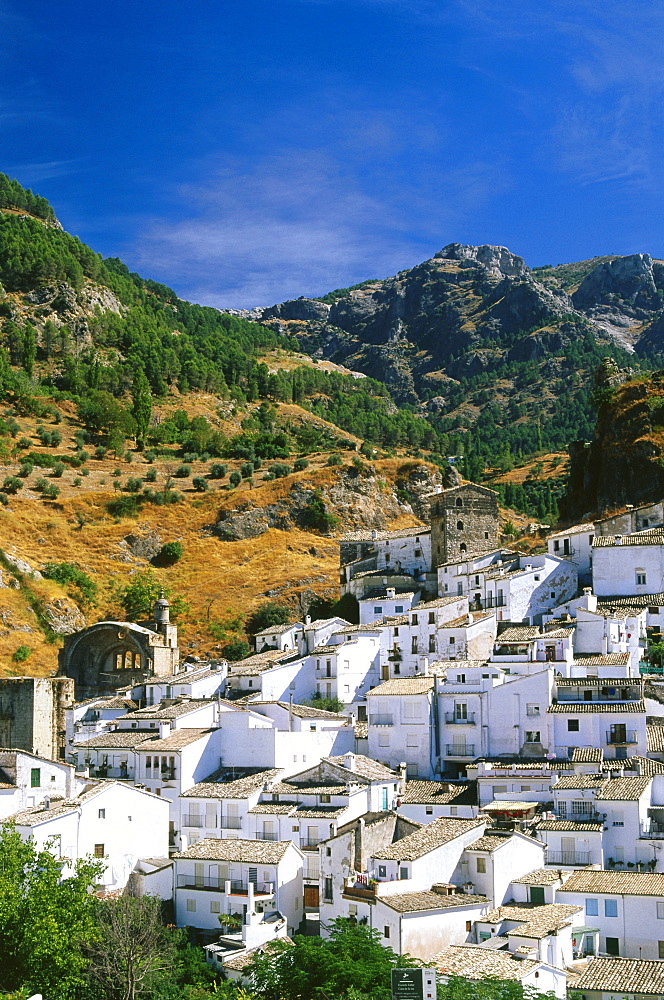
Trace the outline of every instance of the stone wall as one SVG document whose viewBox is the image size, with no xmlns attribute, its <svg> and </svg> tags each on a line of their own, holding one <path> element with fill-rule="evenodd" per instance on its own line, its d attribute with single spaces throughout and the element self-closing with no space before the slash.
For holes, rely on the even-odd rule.
<svg viewBox="0 0 664 1000">
<path fill-rule="evenodd" d="M 475 556 L 496 549 L 498 545 L 499 516 L 496 492 L 472 483 L 445 490 L 431 498 L 431 525 L 432 567 L 436 568 L 441 565 L 462 560 L 466 554 Z"/>
<path fill-rule="evenodd" d="M 69 678 L 38 678 L 20 677 L 0 679 L 0 745 L 7 748 L 21 749 L 54 759 L 63 759 L 65 754 L 65 711 L 74 703 L 74 681 Z"/>
</svg>

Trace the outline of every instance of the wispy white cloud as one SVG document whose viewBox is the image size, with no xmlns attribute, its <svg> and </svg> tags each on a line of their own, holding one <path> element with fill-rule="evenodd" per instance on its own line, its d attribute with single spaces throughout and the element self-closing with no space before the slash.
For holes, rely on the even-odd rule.
<svg viewBox="0 0 664 1000">
<path fill-rule="evenodd" d="M 201 188 L 184 187 L 180 195 L 195 212 L 176 224 L 154 218 L 145 228 L 136 247 L 137 266 L 148 273 L 178 274 L 177 289 L 192 300 L 218 306 L 266 305 L 303 294 L 314 295 L 370 277 L 381 277 L 421 261 L 439 248 L 470 206 L 488 197 L 500 182 L 497 172 L 485 164 L 475 164 L 438 180 L 434 196 L 427 198 L 424 191 L 399 189 L 385 196 L 368 193 L 354 175 L 345 172 L 333 158 L 319 152 L 293 152 L 274 155 L 248 171 L 240 166 L 221 169 Z"/>
<path fill-rule="evenodd" d="M 84 158 L 74 158 L 41 162 L 33 162 L 3 165 L 5 171 L 19 178 L 22 184 L 29 186 L 40 183 L 46 180 L 69 175 L 80 171 L 86 162 Z"/>
</svg>

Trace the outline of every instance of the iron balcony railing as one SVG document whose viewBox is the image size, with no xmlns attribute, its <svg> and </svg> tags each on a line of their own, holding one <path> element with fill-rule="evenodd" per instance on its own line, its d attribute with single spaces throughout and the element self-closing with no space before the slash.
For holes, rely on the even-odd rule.
<svg viewBox="0 0 664 1000">
<path fill-rule="evenodd" d="M 590 852 L 564 851 L 554 851 L 546 850 L 546 863 L 556 865 L 586 865 L 590 864 Z"/>
<path fill-rule="evenodd" d="M 454 744 L 450 745 L 448 744 L 446 748 L 446 755 L 452 757 L 456 757 L 475 756 L 475 746 L 471 744 L 459 745 L 461 744 Z"/>
<path fill-rule="evenodd" d="M 610 745 L 617 745 L 634 744 L 638 743 L 638 735 L 636 731 L 627 731 L 620 733 L 610 731 L 606 731 L 606 743 Z"/>
<path fill-rule="evenodd" d="M 278 833 L 274 831 L 258 831 L 256 834 L 256 839 L 263 841 L 271 841 L 275 842 L 278 841 Z"/>
<path fill-rule="evenodd" d="M 184 826 L 198 828 L 203 828 L 205 824 L 203 816 L 192 814 L 184 814 L 182 821 Z"/>
<path fill-rule="evenodd" d="M 471 712 L 464 716 L 459 716 L 454 713 L 445 713 L 445 720 L 446 724 L 475 725 L 475 713 Z"/>
<path fill-rule="evenodd" d="M 224 829 L 238 830 L 242 829 L 242 822 L 240 817 L 234 816 L 222 816 L 221 821 L 221 828 Z"/>
<path fill-rule="evenodd" d="M 321 841 L 321 839 L 317 837 L 306 837 L 300 839 L 300 846 L 306 848 L 313 849 L 318 848 L 318 846 Z"/>
<path fill-rule="evenodd" d="M 228 881 L 231 894 L 248 895 L 248 884 L 253 884 L 255 894 L 270 895 L 274 893 L 274 884 L 270 882 L 263 882 L 249 883 L 239 880 L 225 880 L 219 877 L 205 877 L 192 874 L 183 874 L 178 876 L 178 888 L 185 888 L 204 889 L 225 892 Z"/>
</svg>

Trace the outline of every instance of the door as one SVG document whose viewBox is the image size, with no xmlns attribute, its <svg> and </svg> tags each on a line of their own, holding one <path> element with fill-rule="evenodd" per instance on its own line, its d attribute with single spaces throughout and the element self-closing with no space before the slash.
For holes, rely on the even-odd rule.
<svg viewBox="0 0 664 1000">
<path fill-rule="evenodd" d="M 317 910 L 319 907 L 319 885 L 304 885 L 304 905 L 305 909 L 310 909 Z"/>
<path fill-rule="evenodd" d="M 574 837 L 561 837 L 561 845 L 562 859 L 561 863 L 564 865 L 570 865 L 575 863 L 575 850 L 576 842 Z"/>
<path fill-rule="evenodd" d="M 626 724 L 613 724 L 610 728 L 610 743 L 626 743 Z"/>
<path fill-rule="evenodd" d="M 544 887 L 540 886 L 531 886 L 529 896 L 530 894 L 530 903 L 538 905 L 545 905 L 545 900 Z"/>
<path fill-rule="evenodd" d="M 455 716 L 456 720 L 461 721 L 467 721 L 467 703 L 455 703 Z"/>
<path fill-rule="evenodd" d="M 606 937 L 606 954 L 613 956 L 619 956 L 619 939 L 611 937 Z"/>
<path fill-rule="evenodd" d="M 388 791 L 387 787 L 382 787 L 382 810 L 388 810 Z"/>
</svg>

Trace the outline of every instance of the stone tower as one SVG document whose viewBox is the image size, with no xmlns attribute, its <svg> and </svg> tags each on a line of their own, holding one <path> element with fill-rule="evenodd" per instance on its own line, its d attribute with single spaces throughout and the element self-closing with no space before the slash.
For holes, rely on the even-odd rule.
<svg viewBox="0 0 664 1000">
<path fill-rule="evenodd" d="M 467 556 L 476 556 L 496 549 L 498 545 L 499 518 L 497 493 L 485 487 L 470 483 L 443 490 L 431 497 L 431 526 L 432 570 L 444 564 L 462 561 Z"/>
</svg>

